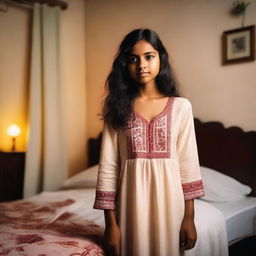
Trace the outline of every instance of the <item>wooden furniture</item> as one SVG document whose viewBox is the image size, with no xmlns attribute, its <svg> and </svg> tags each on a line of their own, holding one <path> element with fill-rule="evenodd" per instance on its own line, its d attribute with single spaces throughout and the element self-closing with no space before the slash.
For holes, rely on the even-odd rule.
<svg viewBox="0 0 256 256">
<path fill-rule="evenodd" d="M 251 196 L 256 196 L 256 131 L 244 132 L 241 128 L 233 126 L 225 128 L 222 123 L 214 121 L 202 123 L 199 119 L 195 118 L 194 120 L 200 165 L 217 170 L 220 172 L 230 176 L 245 184 L 250 186 L 252 190 Z"/>
<path fill-rule="evenodd" d="M 23 152 L 0 152 L 0 202 L 13 200 L 17 199 L 21 199 L 23 196 L 23 189 L 24 171 L 25 157 L 25 153 Z"/>
<path fill-rule="evenodd" d="M 256 235 L 253 236 L 249 237 L 248 237 L 230 246 L 229 247 L 229 256 L 239 256 L 243 255 L 250 256 L 255 256 L 256 246 Z"/>
</svg>

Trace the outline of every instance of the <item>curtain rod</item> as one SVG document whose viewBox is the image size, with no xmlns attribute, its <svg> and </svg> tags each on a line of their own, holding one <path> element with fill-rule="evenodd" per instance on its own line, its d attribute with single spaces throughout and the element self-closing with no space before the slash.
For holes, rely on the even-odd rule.
<svg viewBox="0 0 256 256">
<path fill-rule="evenodd" d="M 45 4 L 49 5 L 50 6 L 61 6 L 59 7 L 63 10 L 66 10 L 68 8 L 68 4 L 65 2 L 61 0 L 0 0 L 1 3 L 6 5 L 6 12 L 8 9 L 7 4 L 10 3 L 8 4 L 18 5 L 23 7 L 27 7 L 33 6 L 34 3 Z M 5 8 L 1 8 L 3 9 Z M 5 10 L 1 10 L 3 11 Z"/>
</svg>

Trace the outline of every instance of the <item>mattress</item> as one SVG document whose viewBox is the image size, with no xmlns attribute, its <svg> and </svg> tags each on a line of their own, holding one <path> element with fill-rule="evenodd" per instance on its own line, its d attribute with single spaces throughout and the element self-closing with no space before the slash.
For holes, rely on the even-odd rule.
<svg viewBox="0 0 256 256">
<path fill-rule="evenodd" d="M 210 203 L 215 207 L 221 211 L 226 219 L 227 233 L 229 245 L 233 244 L 238 241 L 248 236 L 256 234 L 256 197 L 249 197 L 242 200 L 226 203 Z"/>
</svg>

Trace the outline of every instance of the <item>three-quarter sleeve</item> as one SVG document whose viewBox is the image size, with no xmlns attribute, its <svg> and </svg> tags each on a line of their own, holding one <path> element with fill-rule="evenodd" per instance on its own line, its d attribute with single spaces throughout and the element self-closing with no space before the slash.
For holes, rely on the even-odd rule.
<svg viewBox="0 0 256 256">
<path fill-rule="evenodd" d="M 204 195 L 203 183 L 202 183 L 200 167 L 196 140 L 193 115 L 191 103 L 186 99 L 183 113 L 183 117 L 181 121 L 181 124 L 178 136 L 177 146 L 177 150 L 179 159 L 180 173 L 181 177 L 181 181 L 185 200 L 193 199 L 205 196 Z"/>
<path fill-rule="evenodd" d="M 115 209 L 116 192 L 119 176 L 120 171 L 118 141 L 118 132 L 115 130 L 108 123 L 104 122 L 102 137 L 100 156 L 99 164 L 98 175 L 96 190 L 96 196 L 93 208 L 98 209 Z"/>
</svg>

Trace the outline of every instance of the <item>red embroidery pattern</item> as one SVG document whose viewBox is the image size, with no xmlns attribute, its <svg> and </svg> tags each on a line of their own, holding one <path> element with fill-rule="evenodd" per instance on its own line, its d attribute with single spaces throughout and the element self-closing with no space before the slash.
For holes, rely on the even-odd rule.
<svg viewBox="0 0 256 256">
<path fill-rule="evenodd" d="M 81 253 L 73 253 L 69 256 L 88 256 L 92 255 L 97 256 L 103 256 L 105 255 L 103 249 L 99 247 L 96 245 L 93 244 L 89 246 L 83 249 L 85 250 Z"/>
<path fill-rule="evenodd" d="M 199 180 L 191 182 L 182 184 L 183 191 L 184 195 L 184 199 L 187 200 L 193 199 L 197 198 L 202 197 L 205 195 L 204 192 L 202 180 Z"/>
<path fill-rule="evenodd" d="M 148 136 L 148 131 L 146 122 L 143 122 L 143 120 L 138 118 L 135 118 L 135 115 L 133 121 L 129 121 L 128 126 L 129 124 L 128 137 L 128 158 L 136 158 L 136 155 L 140 155 L 142 156 L 147 154 L 148 150 L 149 147 L 147 138 Z"/>
<path fill-rule="evenodd" d="M 127 145 L 128 159 L 141 158 L 169 158 L 171 153 L 170 150 L 170 137 L 171 115 L 171 111 L 173 103 L 174 97 L 169 97 L 168 101 L 164 110 L 149 122 L 137 113 L 133 111 L 131 119 L 128 121 L 127 140 Z"/>
<path fill-rule="evenodd" d="M 98 209 L 115 209 L 115 204 L 116 192 L 100 191 L 96 191 L 96 197 L 95 201 L 94 206 L 93 208 Z"/>
<path fill-rule="evenodd" d="M 26 235 L 21 235 L 17 236 L 16 240 L 17 244 L 29 243 L 30 244 L 38 242 L 44 240 L 42 237 L 36 234 L 28 234 Z"/>
<path fill-rule="evenodd" d="M 55 241 L 54 243 L 58 244 L 64 247 L 79 247 L 79 243 L 76 241 Z"/>
</svg>

